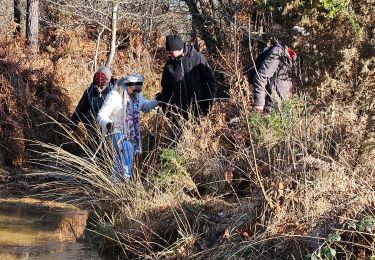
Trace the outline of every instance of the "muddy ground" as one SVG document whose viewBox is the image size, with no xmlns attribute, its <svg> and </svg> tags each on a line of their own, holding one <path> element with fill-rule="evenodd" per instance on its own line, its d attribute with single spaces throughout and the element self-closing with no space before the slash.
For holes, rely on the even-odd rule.
<svg viewBox="0 0 375 260">
<path fill-rule="evenodd" d="M 36 171 L 35 169 L 25 168 L 13 168 L 9 167 L 0 169 L 0 199 L 9 198 L 33 198 L 43 200 L 50 200 L 43 192 L 43 188 L 39 187 L 39 185 L 44 182 L 53 180 L 53 178 L 49 178 L 40 176 L 32 176 Z M 67 202 L 62 200 L 58 202 Z"/>
<path fill-rule="evenodd" d="M 15 168 L 5 168 L 0 170 L 0 198 L 18 197 L 18 198 L 30 195 L 35 194 L 36 191 L 32 189 L 32 185 L 36 183 L 35 178 L 27 176 L 28 170 L 24 170 Z"/>
</svg>

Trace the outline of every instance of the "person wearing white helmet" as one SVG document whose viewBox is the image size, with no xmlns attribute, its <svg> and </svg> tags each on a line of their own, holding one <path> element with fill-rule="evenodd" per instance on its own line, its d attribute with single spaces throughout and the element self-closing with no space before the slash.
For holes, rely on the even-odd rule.
<svg viewBox="0 0 375 260">
<path fill-rule="evenodd" d="M 141 153 L 141 140 L 140 117 L 140 111 L 149 112 L 157 106 L 157 101 L 153 99 L 149 100 L 145 99 L 141 92 L 143 87 L 144 77 L 140 74 L 131 74 L 116 81 L 117 89 L 112 90 L 107 96 L 102 107 L 99 111 L 97 118 L 98 123 L 102 127 L 103 133 L 107 135 L 111 134 L 113 143 L 115 148 L 115 155 L 114 170 L 112 173 L 112 178 L 117 181 L 119 176 L 132 177 L 132 164 L 134 154 Z"/>
</svg>

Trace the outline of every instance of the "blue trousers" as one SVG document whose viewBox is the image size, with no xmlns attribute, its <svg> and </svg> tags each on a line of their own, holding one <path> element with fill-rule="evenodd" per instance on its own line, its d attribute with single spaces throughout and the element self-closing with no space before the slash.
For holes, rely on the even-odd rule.
<svg viewBox="0 0 375 260">
<path fill-rule="evenodd" d="M 114 162 L 114 166 L 112 174 L 112 179 L 117 180 L 122 177 L 132 177 L 132 167 L 134 152 L 134 147 L 132 143 L 122 138 L 125 136 L 121 133 L 115 133 L 112 137 L 112 141 L 114 146 L 115 154 Z"/>
</svg>

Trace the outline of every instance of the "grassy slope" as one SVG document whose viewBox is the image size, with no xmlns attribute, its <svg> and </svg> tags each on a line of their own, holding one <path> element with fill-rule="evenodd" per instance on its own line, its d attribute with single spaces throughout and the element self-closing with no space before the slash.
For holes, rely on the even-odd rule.
<svg viewBox="0 0 375 260">
<path fill-rule="evenodd" d="M 372 5 L 361 2 L 352 2 L 352 13 L 340 12 L 332 18 L 324 16 L 327 12 L 319 8 L 290 4 L 284 16 L 291 17 L 308 13 L 300 23 L 310 28 L 311 36 L 299 40 L 296 47 L 304 60 L 304 72 L 301 84 L 302 96 L 291 103 L 287 114 L 277 114 L 265 119 L 249 112 L 249 97 L 241 94 L 249 87 L 240 72 L 232 70 L 232 45 L 224 54 L 222 64 L 228 63 L 227 69 L 231 98 L 227 103 L 216 103 L 209 117 L 202 119 L 200 124 L 187 123 L 181 141 L 173 151 L 162 144 L 157 151 L 146 153 L 137 165 L 138 180 L 133 184 L 113 185 L 108 179 L 108 165 L 94 160 L 84 160 L 63 152 L 59 146 L 49 147 L 51 160 L 63 159 L 53 174 L 74 176 L 80 182 L 59 181 L 57 193 L 66 193 L 90 202 L 97 212 L 96 229 L 106 237 L 98 237 L 101 250 L 129 257 L 172 258 L 185 257 L 208 259 L 241 258 L 272 259 L 294 257 L 299 258 L 314 250 L 327 258 L 335 252 L 338 257 L 368 257 L 374 254 L 374 189 L 375 185 L 374 166 L 374 45 L 370 41 L 374 34 Z M 61 44 L 30 59 L 23 47 L 23 41 L 3 40 L 1 51 L 1 120 L 11 122 L 12 128 L 1 127 L 1 143 L 12 152 L 2 154 L 6 162 L 15 165 L 22 165 L 28 156 L 25 152 L 25 143 L 20 140 L 8 144 L 9 136 L 40 140 L 46 142 L 62 143 L 61 137 L 51 132 L 56 126 L 36 126 L 41 122 L 51 121 L 34 110 L 35 106 L 59 119 L 58 111 L 68 116 L 90 79 L 89 61 L 94 42 L 82 35 L 64 31 L 56 32 Z M 117 75 L 138 71 L 144 73 L 150 86 L 149 94 L 156 93 L 160 75 L 152 67 L 160 67 L 138 43 L 118 52 L 114 67 Z M 145 121 L 145 128 L 153 129 L 154 116 Z M 168 127 L 158 129 L 163 138 L 168 136 Z M 93 156 L 93 151 L 87 151 L 87 157 Z"/>
</svg>

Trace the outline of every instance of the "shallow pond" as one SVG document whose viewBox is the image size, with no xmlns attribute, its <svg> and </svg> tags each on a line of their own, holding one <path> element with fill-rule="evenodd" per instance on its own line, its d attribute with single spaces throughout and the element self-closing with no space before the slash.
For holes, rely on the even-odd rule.
<svg viewBox="0 0 375 260">
<path fill-rule="evenodd" d="M 86 259 L 91 259 L 95 260 L 104 258 L 99 255 L 90 244 L 83 242 L 77 242 L 84 235 L 86 223 L 88 216 L 87 212 L 65 204 L 44 202 L 28 199 L 6 199 L 0 200 L 0 259 L 36 259 L 40 260 L 59 259 Z"/>
</svg>

